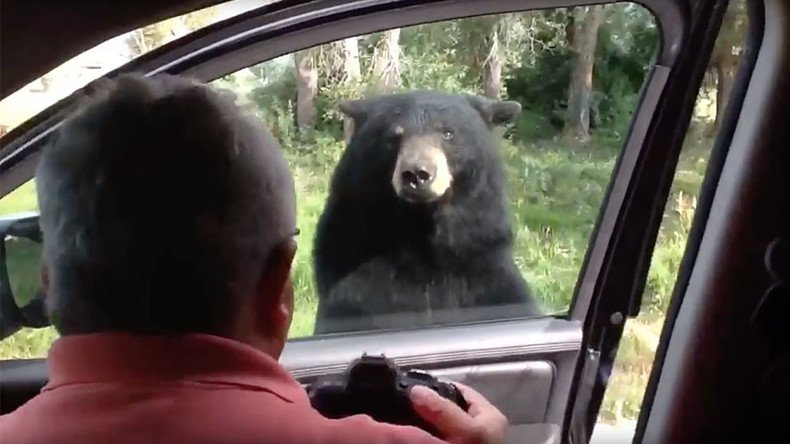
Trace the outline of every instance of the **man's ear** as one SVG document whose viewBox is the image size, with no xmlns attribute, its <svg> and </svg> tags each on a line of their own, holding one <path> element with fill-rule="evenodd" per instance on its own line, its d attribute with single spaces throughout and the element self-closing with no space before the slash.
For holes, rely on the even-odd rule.
<svg viewBox="0 0 790 444">
<path fill-rule="evenodd" d="M 296 242 L 292 238 L 273 247 L 260 286 L 260 295 L 263 299 L 264 310 L 270 321 L 275 321 L 271 327 L 284 328 L 286 333 L 289 326 L 293 308 L 293 292 L 290 281 L 290 274 L 293 261 L 296 251 Z"/>
<path fill-rule="evenodd" d="M 270 290 L 275 291 L 279 294 L 285 286 L 290 277 L 290 273 L 296 251 L 296 241 L 291 238 L 282 242 L 274 247 L 267 262 L 267 270 L 264 285 L 268 286 Z"/>
<path fill-rule="evenodd" d="M 519 102 L 515 101 L 497 101 L 484 97 L 471 95 L 466 97 L 472 105 L 480 114 L 487 123 L 491 126 L 497 126 L 512 122 L 521 112 L 521 106 Z"/>
</svg>

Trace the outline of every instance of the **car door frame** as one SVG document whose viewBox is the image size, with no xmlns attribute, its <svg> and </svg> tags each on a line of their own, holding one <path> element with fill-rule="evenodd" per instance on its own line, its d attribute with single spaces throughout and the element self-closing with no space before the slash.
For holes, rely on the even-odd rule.
<svg viewBox="0 0 790 444">
<path fill-rule="evenodd" d="M 562 318 L 495 322 L 484 325 L 439 327 L 414 333 L 423 340 L 432 334 L 444 337 L 449 331 L 483 331 L 506 327 L 538 332 L 539 336 L 521 337 L 518 343 L 487 344 L 475 354 L 459 355 L 455 350 L 427 354 L 444 366 L 453 355 L 458 363 L 500 359 L 513 353 L 534 357 L 569 352 L 576 364 L 557 377 L 556 389 L 547 417 L 562 422 L 567 433 L 578 423 L 576 440 L 588 439 L 592 429 L 588 418 L 595 418 L 600 402 L 595 399 L 605 389 L 610 369 L 626 317 L 638 311 L 639 299 L 666 198 L 690 111 L 689 98 L 698 89 L 701 78 L 683 84 L 675 73 L 679 57 L 689 46 L 688 32 L 692 29 L 690 10 L 684 1 L 641 0 L 636 2 L 652 11 L 660 25 L 662 43 L 654 67 L 650 72 L 622 151 L 613 170 L 611 182 L 590 242 L 569 314 Z M 160 72 L 189 75 L 206 80 L 304 48 L 352 36 L 392 28 L 477 15 L 596 4 L 597 1 L 539 0 L 535 1 L 479 0 L 412 1 L 406 0 L 324 0 L 307 3 L 294 2 L 274 3 L 208 27 L 134 60 L 108 75 L 131 71 L 153 74 Z M 4 176 L 0 197 L 30 178 L 40 149 L 78 96 L 78 92 L 44 111 L 4 137 L 0 149 L 0 174 Z M 302 377 L 339 369 L 334 357 L 321 361 L 319 347 L 337 352 L 347 344 L 370 338 L 387 341 L 399 332 L 379 332 L 331 337 L 310 338 L 289 343 L 284 359 L 289 367 Z M 678 95 L 683 100 L 673 101 L 669 95 Z M 671 134 L 659 132 L 672 126 Z M 660 171 L 648 167 L 660 163 Z M 400 359 L 402 364 L 409 365 L 409 359 Z M 717 5 L 725 0 L 710 0 Z"/>
</svg>

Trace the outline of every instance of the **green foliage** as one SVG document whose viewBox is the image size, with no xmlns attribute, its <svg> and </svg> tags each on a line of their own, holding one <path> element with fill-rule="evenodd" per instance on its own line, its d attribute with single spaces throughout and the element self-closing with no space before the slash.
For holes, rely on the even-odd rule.
<svg viewBox="0 0 790 444">
<path fill-rule="evenodd" d="M 599 120 L 596 124 L 598 140 L 605 139 L 611 144 L 621 146 L 624 142 L 640 98 L 639 93 L 634 91 L 625 80 L 614 80 L 611 85 L 608 94 L 594 93 L 593 114 L 598 116 Z"/>
<path fill-rule="evenodd" d="M 41 244 L 31 240 L 22 238 L 10 238 L 5 241 L 6 253 L 6 263 L 11 289 L 17 304 L 20 306 L 26 306 L 34 297 L 39 287 L 40 278 L 41 252 Z"/>
<path fill-rule="evenodd" d="M 181 16 L 173 17 L 164 20 L 132 31 L 127 38 L 127 43 L 132 53 L 138 56 L 164 45 L 193 31 L 207 26 L 215 22 L 217 15 L 214 7 L 209 7 L 204 9 L 192 12 Z"/>
<path fill-rule="evenodd" d="M 623 143 L 638 103 L 641 89 L 655 56 L 658 46 L 658 33 L 655 23 L 645 9 L 634 5 L 623 5 L 620 10 L 609 11 L 606 24 L 599 29 L 599 41 L 593 76 L 594 94 L 594 114 L 597 118 L 595 125 L 599 131 L 599 136 L 608 139 L 613 143 Z"/>
<path fill-rule="evenodd" d="M 401 87 L 405 90 L 430 89 L 459 92 L 473 94 L 480 94 L 479 82 L 468 82 L 468 71 L 453 64 L 442 57 L 429 53 L 423 53 L 414 55 L 402 64 L 403 83 Z"/>
<path fill-rule="evenodd" d="M 42 329 L 23 329 L 11 336 L 0 341 L 0 359 L 19 359 L 42 358 L 46 356 L 51 344 L 57 339 L 58 335 L 54 328 L 51 327 Z"/>
<path fill-rule="evenodd" d="M 640 7 L 628 4 L 608 6 L 606 23 L 600 28 L 593 72 L 593 84 L 592 126 L 612 143 L 623 143 L 647 73 L 653 61 L 658 42 L 658 33 L 654 22 L 647 11 Z M 543 24 L 534 34 L 544 49 L 534 54 L 525 63 L 511 71 L 505 82 L 508 97 L 521 102 L 524 108 L 547 118 L 553 129 L 540 124 L 544 137 L 561 129 L 567 106 L 568 87 L 575 62 L 575 55 L 568 42 L 559 38 L 559 29 L 569 19 L 568 13 L 559 10 L 543 18 L 553 21 L 553 25 Z M 531 130 L 522 131 L 524 136 L 537 136 L 529 124 L 522 124 Z M 522 137 L 522 133 L 517 132 L 517 137 Z"/>
<path fill-rule="evenodd" d="M 564 110 L 567 105 L 567 95 L 573 64 L 573 54 L 567 47 L 560 47 L 551 51 L 547 51 L 536 57 L 532 65 L 525 65 L 515 69 L 505 82 L 508 97 L 521 103 L 524 108 L 551 117 L 555 132 L 561 128 Z"/>
<path fill-rule="evenodd" d="M 35 181 L 30 180 L 19 187 L 7 195 L 0 199 L 0 216 L 5 216 L 17 213 L 33 212 L 38 210 Z"/>
<path fill-rule="evenodd" d="M 512 136 L 514 140 L 526 143 L 532 141 L 549 138 L 555 133 L 557 129 L 555 124 L 550 117 L 545 113 L 536 111 L 530 108 L 522 109 L 522 113 L 518 118 L 509 132 Z"/>
</svg>

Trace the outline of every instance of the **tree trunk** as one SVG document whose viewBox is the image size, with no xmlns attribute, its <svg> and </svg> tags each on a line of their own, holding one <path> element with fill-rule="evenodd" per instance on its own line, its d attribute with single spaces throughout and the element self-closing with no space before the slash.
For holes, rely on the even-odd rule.
<svg viewBox="0 0 790 444">
<path fill-rule="evenodd" d="M 732 90 L 735 74 L 735 68 L 734 64 L 726 63 L 720 63 L 715 66 L 715 69 L 717 78 L 716 111 L 714 125 L 715 130 L 718 131 L 723 116 Z"/>
<path fill-rule="evenodd" d="M 296 114 L 296 121 L 299 131 L 303 133 L 312 130 L 314 127 L 317 114 L 314 101 L 317 94 L 317 84 L 318 76 L 311 55 L 310 50 L 303 50 L 294 54 L 294 58 L 296 71 L 297 95 Z"/>
<path fill-rule="evenodd" d="M 586 143 L 589 139 L 590 114 L 592 99 L 592 81 L 598 31 L 603 22 L 604 11 L 602 6 L 590 6 L 583 14 L 583 19 L 580 28 L 573 32 L 573 48 L 576 53 L 576 63 L 572 73 L 565 127 L 565 135 Z"/>
<path fill-rule="evenodd" d="M 131 32 L 128 42 L 130 48 L 133 56 L 139 56 L 146 53 L 150 50 L 145 34 L 144 29 L 138 29 Z"/>
<path fill-rule="evenodd" d="M 373 58 L 373 73 L 378 93 L 391 93 L 397 88 L 400 82 L 400 49 L 399 45 L 400 29 L 394 29 L 385 32 L 383 37 L 376 47 Z"/>
<path fill-rule="evenodd" d="M 344 66 L 345 82 L 356 88 L 361 78 L 361 71 L 359 58 L 358 41 L 357 37 L 343 39 L 342 46 L 344 61 Z M 344 139 L 348 142 L 353 134 L 354 130 L 353 119 L 344 115 L 343 117 Z"/>
<path fill-rule="evenodd" d="M 500 52 L 500 36 L 498 24 L 495 24 L 490 35 L 490 44 L 488 56 L 486 57 L 483 68 L 483 93 L 485 97 L 492 99 L 497 99 L 500 94 L 502 86 L 502 62 Z"/>
<path fill-rule="evenodd" d="M 574 45 L 575 40 L 574 38 L 576 31 L 576 22 L 574 13 L 571 11 L 567 14 L 565 24 L 565 31 L 566 43 L 568 47 L 572 48 L 576 47 Z"/>
</svg>

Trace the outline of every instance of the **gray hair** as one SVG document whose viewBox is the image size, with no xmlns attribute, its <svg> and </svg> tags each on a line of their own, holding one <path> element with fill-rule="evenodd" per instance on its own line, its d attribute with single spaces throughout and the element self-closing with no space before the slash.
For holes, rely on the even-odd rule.
<svg viewBox="0 0 790 444">
<path fill-rule="evenodd" d="M 237 107 L 232 96 L 185 78 L 163 75 L 148 78 L 129 74 L 109 81 L 86 99 L 82 107 L 66 120 L 44 151 L 36 173 L 44 246 L 44 259 L 50 274 L 50 289 L 46 299 L 54 325 L 63 335 L 104 331 L 224 333 L 235 315 L 238 298 L 248 295 L 260 281 L 272 249 L 295 231 L 295 208 L 293 180 L 279 146 L 263 124 Z"/>
</svg>

